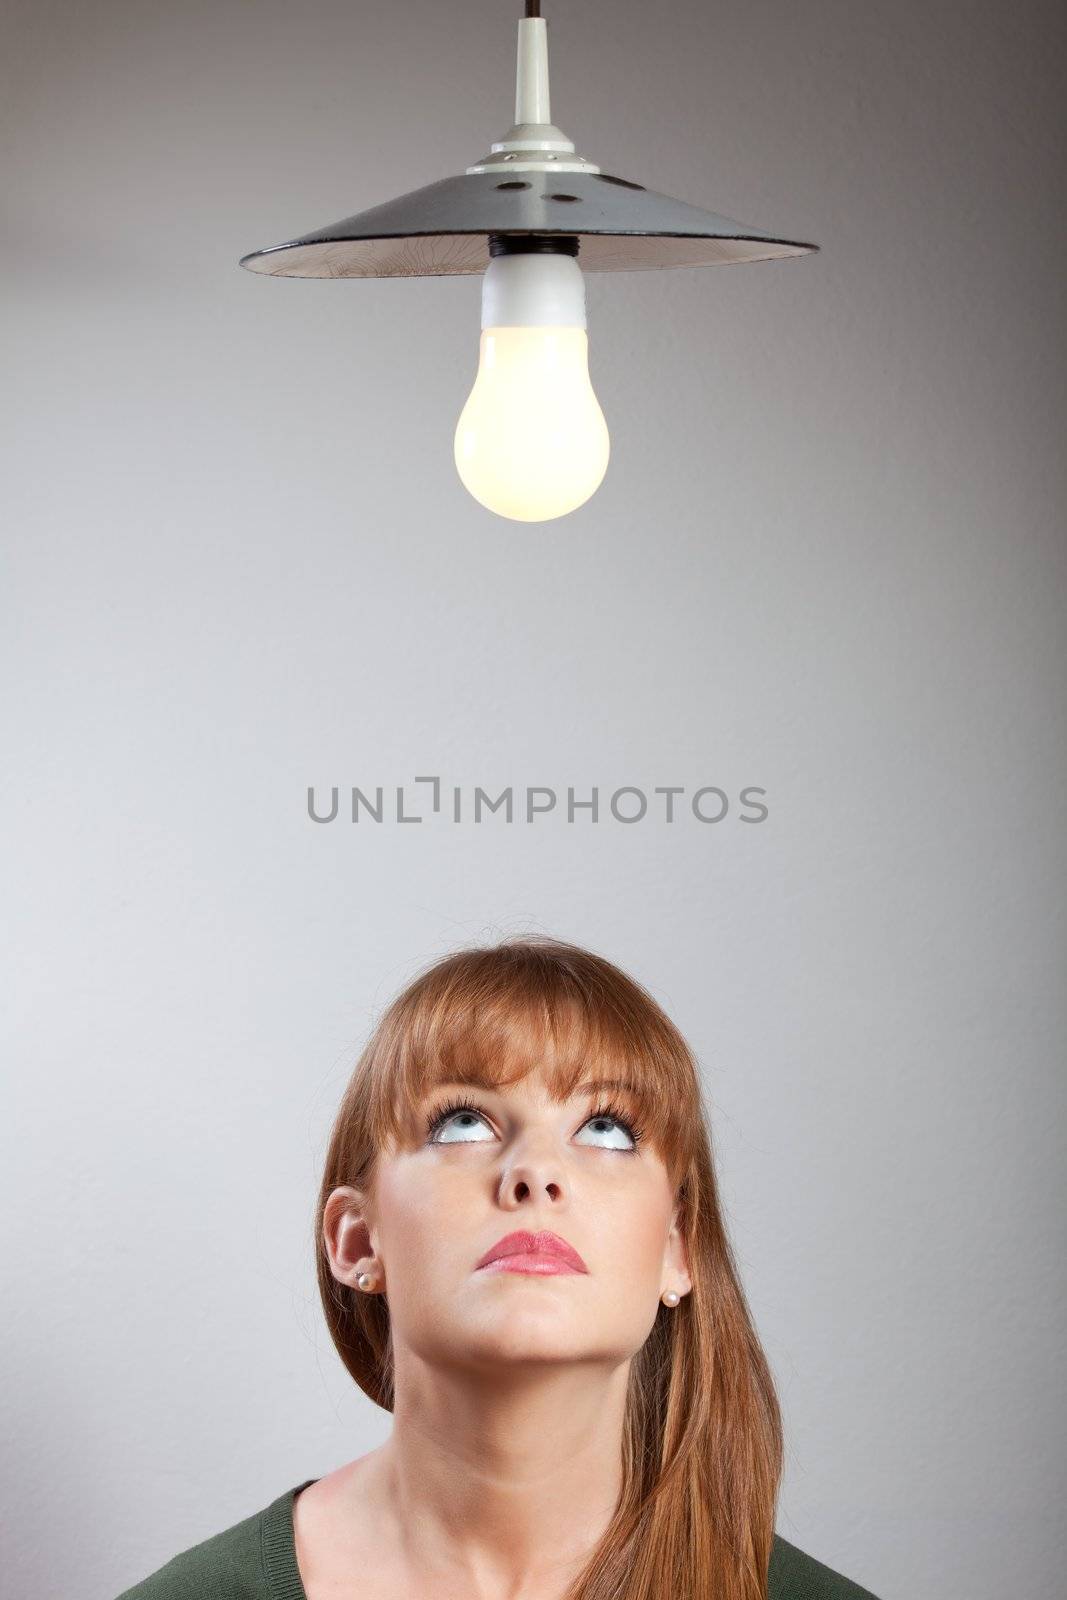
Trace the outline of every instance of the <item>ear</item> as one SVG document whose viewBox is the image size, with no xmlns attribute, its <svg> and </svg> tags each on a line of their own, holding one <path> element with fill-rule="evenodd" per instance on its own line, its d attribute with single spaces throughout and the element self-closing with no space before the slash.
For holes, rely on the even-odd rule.
<svg viewBox="0 0 1067 1600">
<path fill-rule="evenodd" d="M 672 1218 L 665 1255 L 665 1265 L 669 1266 L 676 1280 L 675 1286 L 680 1294 L 690 1293 L 692 1289 L 688 1251 L 681 1224 L 681 1206 L 676 1204 Z"/>
<path fill-rule="evenodd" d="M 367 1213 L 367 1197 L 364 1192 L 347 1185 L 333 1189 L 327 1199 L 323 1213 L 323 1238 L 332 1273 L 338 1281 L 352 1286 L 360 1272 L 378 1264 L 375 1253 L 375 1243 L 371 1220 Z"/>
</svg>

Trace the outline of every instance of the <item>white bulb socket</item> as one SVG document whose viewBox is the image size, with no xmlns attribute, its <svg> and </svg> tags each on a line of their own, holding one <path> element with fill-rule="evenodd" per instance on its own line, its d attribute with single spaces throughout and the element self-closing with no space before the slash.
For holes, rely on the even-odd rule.
<svg viewBox="0 0 1067 1600">
<path fill-rule="evenodd" d="M 586 328 L 585 289 L 583 275 L 576 259 L 570 255 L 551 252 L 522 252 L 497 255 L 490 260 L 483 277 L 481 328 L 541 326 Z"/>
</svg>

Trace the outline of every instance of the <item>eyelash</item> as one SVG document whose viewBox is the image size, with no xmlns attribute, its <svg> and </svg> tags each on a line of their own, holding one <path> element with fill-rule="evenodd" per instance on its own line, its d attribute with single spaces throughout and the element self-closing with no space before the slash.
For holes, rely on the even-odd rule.
<svg viewBox="0 0 1067 1600">
<path fill-rule="evenodd" d="M 427 1136 L 432 1141 L 438 1130 L 451 1116 L 463 1111 L 485 1117 L 486 1113 L 481 1108 L 466 1099 L 449 1100 L 430 1114 L 427 1126 Z M 603 1102 L 588 1115 L 587 1121 L 602 1118 L 614 1120 L 630 1135 L 635 1151 L 644 1137 L 643 1129 L 635 1125 L 614 1102 Z"/>
</svg>

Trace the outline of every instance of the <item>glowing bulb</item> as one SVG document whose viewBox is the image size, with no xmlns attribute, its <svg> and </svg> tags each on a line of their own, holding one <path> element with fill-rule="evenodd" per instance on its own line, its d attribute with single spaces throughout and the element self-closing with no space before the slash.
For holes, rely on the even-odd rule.
<svg viewBox="0 0 1067 1600">
<path fill-rule="evenodd" d="M 609 431 L 589 377 L 584 284 L 576 259 L 564 252 L 520 248 L 519 252 L 494 255 L 484 275 L 478 373 L 455 431 L 454 450 L 457 473 L 472 496 L 493 513 L 519 521 L 546 521 L 563 515 L 579 507 L 594 493 L 605 475 L 609 454 Z"/>
</svg>

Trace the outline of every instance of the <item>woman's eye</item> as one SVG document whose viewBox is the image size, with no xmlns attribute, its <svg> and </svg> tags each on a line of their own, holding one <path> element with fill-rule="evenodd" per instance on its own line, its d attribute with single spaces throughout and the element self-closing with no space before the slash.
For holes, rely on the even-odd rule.
<svg viewBox="0 0 1067 1600">
<path fill-rule="evenodd" d="M 608 1125 L 607 1131 L 613 1138 L 620 1137 L 623 1142 L 610 1144 L 602 1147 L 607 1148 L 634 1149 L 636 1143 L 632 1132 L 623 1119 L 612 1114 L 597 1114 L 592 1117 L 583 1126 L 588 1127 L 595 1124 Z"/>
<path fill-rule="evenodd" d="M 472 1110 L 463 1109 L 444 1114 L 433 1122 L 431 1129 L 432 1142 L 440 1143 L 453 1142 L 477 1142 L 461 1137 L 457 1138 L 450 1135 L 449 1128 L 462 1122 L 461 1135 L 471 1131 L 477 1132 L 479 1123 L 484 1131 L 489 1132 L 480 1114 Z"/>
</svg>

